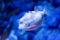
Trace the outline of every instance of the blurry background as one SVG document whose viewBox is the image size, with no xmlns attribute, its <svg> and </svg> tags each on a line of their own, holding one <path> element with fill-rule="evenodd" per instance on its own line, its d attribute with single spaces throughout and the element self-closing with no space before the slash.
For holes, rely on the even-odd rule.
<svg viewBox="0 0 60 40">
<path fill-rule="evenodd" d="M 0 0 L 0 40 L 60 40 L 60 0 Z M 23 16 L 25 12 L 36 10 L 43 10 L 41 9 L 45 8 L 47 12 L 48 16 L 45 17 L 43 21 L 43 23 L 42 23 L 40 28 L 34 31 L 25 32 L 25 33 L 20 31 L 18 28 L 17 18 L 18 19 L 19 19 Z M 38 7 L 39 6 L 41 7 Z"/>
</svg>

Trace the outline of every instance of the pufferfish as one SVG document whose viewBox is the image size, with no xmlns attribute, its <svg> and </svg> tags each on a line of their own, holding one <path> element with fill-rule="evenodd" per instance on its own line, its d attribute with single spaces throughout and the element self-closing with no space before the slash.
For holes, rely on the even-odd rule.
<svg viewBox="0 0 60 40">
<path fill-rule="evenodd" d="M 18 29 L 28 31 L 37 30 L 35 29 L 39 28 L 40 23 L 41 24 L 44 17 L 42 16 L 46 14 L 46 10 L 45 9 L 42 11 L 32 11 L 26 12 L 24 16 L 22 18 L 18 19 L 18 25 L 19 23 Z"/>
</svg>

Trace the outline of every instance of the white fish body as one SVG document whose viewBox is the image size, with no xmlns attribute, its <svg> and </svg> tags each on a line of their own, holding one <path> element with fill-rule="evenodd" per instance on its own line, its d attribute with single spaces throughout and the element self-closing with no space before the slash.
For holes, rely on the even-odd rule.
<svg viewBox="0 0 60 40">
<path fill-rule="evenodd" d="M 41 11 L 32 11 L 28 12 L 20 19 L 19 20 L 19 25 L 18 29 L 24 29 L 29 26 L 31 26 L 35 24 L 41 20 L 42 19 L 42 15 L 45 14 L 45 10 Z"/>
</svg>

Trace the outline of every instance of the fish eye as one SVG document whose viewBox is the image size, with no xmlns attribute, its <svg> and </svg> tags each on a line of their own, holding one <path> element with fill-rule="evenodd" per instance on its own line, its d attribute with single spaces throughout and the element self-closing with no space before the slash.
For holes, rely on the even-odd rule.
<svg viewBox="0 0 60 40">
<path fill-rule="evenodd" d="M 20 22 L 21 25 L 23 22 Z"/>
</svg>

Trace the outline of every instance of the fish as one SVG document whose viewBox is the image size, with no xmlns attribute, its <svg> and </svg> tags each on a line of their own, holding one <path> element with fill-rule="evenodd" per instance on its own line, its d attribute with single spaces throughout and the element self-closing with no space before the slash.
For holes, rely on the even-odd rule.
<svg viewBox="0 0 60 40">
<path fill-rule="evenodd" d="M 18 29 L 27 31 L 31 31 L 36 29 L 37 27 L 38 29 L 38 25 L 40 25 L 43 19 L 43 15 L 46 14 L 45 8 L 43 11 L 30 11 L 25 13 L 25 14 L 22 18 L 18 19 L 18 25 L 19 23 Z"/>
</svg>

